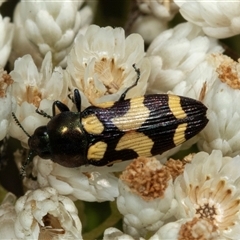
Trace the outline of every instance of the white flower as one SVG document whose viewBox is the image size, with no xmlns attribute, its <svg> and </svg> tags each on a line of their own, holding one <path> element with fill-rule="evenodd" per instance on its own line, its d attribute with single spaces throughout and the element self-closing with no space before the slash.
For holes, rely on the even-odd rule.
<svg viewBox="0 0 240 240">
<path fill-rule="evenodd" d="M 92 14 L 89 7 L 84 7 L 82 11 L 77 11 L 84 2 L 85 1 L 36 1 L 21 1 L 16 7 L 14 15 L 14 22 L 16 25 L 15 35 L 13 45 L 13 52 L 11 58 L 12 64 L 17 58 L 29 53 L 34 59 L 37 66 L 41 66 L 42 61 L 47 52 L 51 51 L 53 56 L 53 66 L 57 65 L 66 66 L 66 56 L 69 51 L 76 36 L 80 28 L 90 23 Z M 81 17 L 85 20 L 81 23 Z M 82 12 L 83 16 L 81 16 Z"/>
<path fill-rule="evenodd" d="M 160 228 L 149 240 L 168 239 L 174 240 L 185 239 L 200 239 L 217 240 L 221 239 L 216 228 L 213 223 L 212 223 L 206 219 L 194 218 L 192 219 L 181 219 L 175 222 L 168 223 Z"/>
<path fill-rule="evenodd" d="M 0 13 L 0 37 L 1 35 L 0 42 L 0 67 L 4 67 L 5 66 L 7 62 L 11 51 L 12 45 L 13 36 L 14 30 L 14 26 L 11 22 L 10 24 L 10 18 L 6 17 L 4 19 Z"/>
<path fill-rule="evenodd" d="M 178 1 L 180 0 L 173 0 L 180 8 L 180 12 L 185 19 L 190 22 L 194 23 L 202 28 L 206 35 L 217 38 L 227 38 L 236 35 L 240 33 L 240 1 L 229 1 L 224 0 L 214 1 L 206 1 L 202 0 L 192 1 L 184 0 Z"/>
<path fill-rule="evenodd" d="M 12 86 L 12 94 L 16 99 L 18 105 L 15 114 L 23 127 L 30 135 L 34 132 L 37 127 L 41 125 L 45 125 L 50 120 L 36 113 L 36 109 L 38 108 L 45 111 L 50 115 L 52 115 L 52 104 L 54 100 L 66 101 L 67 98 L 68 84 L 63 78 L 63 71 L 60 66 L 53 69 L 52 62 L 51 53 L 49 52 L 44 59 L 40 70 L 39 72 L 31 56 L 27 55 L 15 61 L 14 70 L 10 74 L 15 83 Z M 15 123 L 12 119 L 12 123 L 10 130 L 10 135 L 26 143 L 28 139 L 28 137 Z"/>
<path fill-rule="evenodd" d="M 131 232 L 131 236 L 135 235 L 134 237 L 144 236 L 149 231 L 157 231 L 164 223 L 166 221 L 175 214 L 176 208 L 176 201 L 174 198 L 174 193 L 172 179 L 170 174 L 167 168 L 154 158 L 138 158 L 129 165 L 120 177 L 119 188 L 120 195 L 117 199 L 117 205 L 120 213 L 124 215 L 125 232 L 129 233 L 129 229 Z M 134 229 L 136 230 L 136 234 L 134 234 Z"/>
<path fill-rule="evenodd" d="M 7 135 L 9 127 L 11 116 L 11 112 L 15 110 L 15 101 L 11 94 L 10 88 L 13 83 L 13 80 L 10 75 L 8 75 L 6 71 L 2 70 L 4 69 L 0 67 L 0 140 L 1 140 Z"/>
<path fill-rule="evenodd" d="M 148 92 L 155 93 L 171 91 L 174 87 L 188 76 L 200 63 L 204 61 L 207 53 L 212 52 L 222 52 L 223 48 L 217 44 L 216 40 L 206 37 L 201 30 L 201 28 L 189 23 L 183 23 L 172 29 L 167 30 L 162 33 L 152 42 L 147 51 L 147 55 L 151 62 L 151 74 L 149 80 Z"/>
<path fill-rule="evenodd" d="M 5 197 L 3 201 L 0 206 L 0 234 L 1 232 L 0 239 L 6 240 L 4 239 L 17 239 L 17 237 L 15 234 L 14 228 L 14 224 L 17 218 L 16 213 L 14 208 L 14 204 L 16 200 L 16 198 L 13 194 L 9 193 L 5 196 Z"/>
<path fill-rule="evenodd" d="M 148 0 L 137 0 L 137 3 L 140 10 L 142 12 L 145 14 L 152 15 L 162 20 L 166 20 L 170 21 L 175 15 L 177 13 L 178 9 L 177 5 L 171 0 L 154 0 L 156 1 Z"/>
<path fill-rule="evenodd" d="M 135 87 L 128 92 L 127 97 L 131 96 L 132 97 L 144 95 L 147 86 L 147 82 L 150 70 L 149 61 L 144 58 L 144 45 L 143 40 L 139 34 L 131 34 L 125 40 L 124 30 L 121 28 L 110 28 L 112 27 L 101 28 L 95 25 L 91 25 L 88 29 L 85 35 L 79 35 L 76 39 L 75 44 L 69 55 L 67 70 L 73 78 L 73 88 L 79 88 L 82 98 L 82 105 L 85 107 L 96 104 L 109 101 L 117 101 L 126 88 L 134 84 L 138 76 L 132 66 L 134 63 L 141 71 L 141 77 L 136 87 Z"/>
<path fill-rule="evenodd" d="M 240 217 L 239 213 L 240 209 L 240 178 L 239 165 L 240 157 L 238 156 L 234 158 L 226 157 L 222 157 L 221 151 L 214 151 L 209 155 L 204 152 L 197 153 L 190 164 L 186 164 L 185 169 L 183 174 L 177 177 L 174 183 L 175 192 L 175 196 L 178 202 L 178 210 L 176 216 L 178 219 L 185 218 L 195 218 L 205 219 L 210 222 L 216 227 L 215 232 L 217 231 L 221 237 L 218 239 L 240 239 L 240 230 L 239 226 L 240 222 Z"/>
<path fill-rule="evenodd" d="M 201 138 L 198 144 L 199 148 L 209 153 L 214 149 L 218 149 L 221 150 L 224 156 L 231 156 L 233 157 L 240 154 L 239 144 L 240 138 L 240 132 L 238 127 L 240 119 L 240 110 L 237 103 L 240 101 L 240 63 L 234 61 L 228 57 L 220 54 L 214 54 L 207 57 L 208 65 L 213 69 L 214 73 L 206 84 L 205 92 L 203 95 L 203 103 L 208 107 L 208 111 L 207 115 L 209 122 L 204 130 L 200 134 Z"/>
<path fill-rule="evenodd" d="M 69 198 L 59 195 L 55 189 L 51 188 L 45 188 L 33 191 L 29 191 L 23 196 L 18 199 L 16 203 L 15 208 L 17 215 L 17 219 L 15 222 L 15 232 L 19 240 L 20 239 L 82 239 L 81 233 L 82 229 L 81 223 L 78 217 L 78 212 L 73 202 Z"/>
<path fill-rule="evenodd" d="M 96 201 L 100 202 L 105 201 L 113 201 L 118 195 L 118 179 L 111 173 L 109 173 L 110 170 L 106 167 L 83 166 L 78 168 L 70 168 L 64 167 L 56 163 L 54 163 L 50 160 L 41 159 L 40 157 L 35 157 L 34 164 L 35 162 L 35 170 L 37 173 L 37 180 L 40 186 L 41 187 L 50 186 L 56 189 L 61 195 L 66 195 L 74 200 L 78 199 L 91 202 Z"/>
</svg>

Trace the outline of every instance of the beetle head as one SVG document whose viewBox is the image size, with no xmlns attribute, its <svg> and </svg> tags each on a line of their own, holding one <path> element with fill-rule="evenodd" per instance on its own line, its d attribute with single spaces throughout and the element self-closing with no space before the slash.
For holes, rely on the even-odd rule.
<svg viewBox="0 0 240 240">
<path fill-rule="evenodd" d="M 28 144 L 31 150 L 32 151 L 38 155 L 40 157 L 44 159 L 48 159 L 51 158 L 51 152 L 49 146 L 49 137 L 47 131 L 47 127 L 45 126 L 40 126 L 35 130 L 33 135 L 30 138 L 29 136 Z"/>
</svg>

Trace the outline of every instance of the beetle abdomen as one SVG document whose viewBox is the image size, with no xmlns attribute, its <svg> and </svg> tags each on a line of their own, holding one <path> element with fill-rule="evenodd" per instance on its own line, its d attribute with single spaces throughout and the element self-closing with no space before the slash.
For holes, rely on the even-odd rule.
<svg viewBox="0 0 240 240">
<path fill-rule="evenodd" d="M 82 123 L 84 128 L 89 135 L 89 146 L 87 156 L 90 164 L 102 166 L 101 165 L 111 164 L 113 161 L 122 160 L 126 160 L 134 158 L 138 156 L 150 156 L 162 153 L 184 142 L 198 133 L 204 128 L 208 121 L 206 114 L 207 108 L 200 102 L 189 98 L 165 94 L 156 94 L 147 96 L 120 101 L 107 104 L 105 102 L 104 107 L 90 107 L 84 110 L 82 114 Z"/>
</svg>

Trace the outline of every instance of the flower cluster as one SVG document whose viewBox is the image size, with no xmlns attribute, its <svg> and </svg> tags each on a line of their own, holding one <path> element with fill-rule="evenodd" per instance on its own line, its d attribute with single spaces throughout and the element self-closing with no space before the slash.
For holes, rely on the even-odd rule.
<svg viewBox="0 0 240 240">
<path fill-rule="evenodd" d="M 25 189 L 19 198 L 8 191 L 0 206 L 0 239 L 95 239 L 101 235 L 104 240 L 147 239 L 153 240 L 160 239 L 240 239 L 240 174 L 238 168 L 240 161 L 240 106 L 240 61 L 225 54 L 226 47 L 217 40 L 240 34 L 240 4 L 236 2 L 218 2 L 195 1 L 135 0 L 129 10 L 125 28 L 108 26 L 102 27 L 92 23 L 98 19 L 97 1 L 20 1 L 14 7 L 13 18 L 0 14 L 0 171 L 5 171 L 9 162 L 26 177 L 21 182 Z M 172 115 L 164 124 L 163 132 L 154 133 L 155 125 L 148 126 L 148 118 L 154 118 L 153 112 L 144 101 L 147 94 L 163 94 L 167 97 L 177 95 L 194 99 L 206 106 L 208 123 L 201 132 L 184 143 L 157 156 L 152 156 L 156 136 L 163 135 L 163 145 L 170 142 L 164 139 Z M 85 232 L 84 213 L 76 207 L 80 201 L 91 202 L 111 202 L 112 212 L 107 220 L 91 231 Z M 177 143 L 180 138 L 185 140 L 185 135 L 178 136 L 182 128 L 195 132 L 195 125 L 179 124 L 174 131 L 171 141 Z M 170 22 L 178 12 L 186 21 L 170 28 Z M 175 112 L 174 107 L 182 104 L 174 101 L 166 107 L 170 114 Z M 151 130 L 154 137 L 150 139 L 141 129 Z M 182 107 L 174 117 L 188 114 Z M 20 141 L 22 147 L 16 150 L 13 139 Z M 113 227 L 121 218 L 123 223 L 121 229 Z M 134 100 L 138 101 L 139 109 L 132 111 Z M 104 115 L 96 116 L 95 108 L 101 109 Z M 47 132 L 54 132 L 51 146 Z M 132 140 L 133 133 L 139 136 L 138 141 Z M 0 1 L 1 10 L 8 2 Z M 75 130 L 64 139 L 69 129 Z M 85 116 L 85 108 L 92 114 Z M 116 138 L 117 134 L 123 136 L 120 140 Z M 74 145 L 71 153 L 68 145 Z M 119 162 L 115 157 L 119 150 Z M 128 100 L 122 105 L 123 97 Z M 39 138 L 32 137 L 37 133 Z M 105 157 L 105 164 L 101 161 Z"/>
</svg>

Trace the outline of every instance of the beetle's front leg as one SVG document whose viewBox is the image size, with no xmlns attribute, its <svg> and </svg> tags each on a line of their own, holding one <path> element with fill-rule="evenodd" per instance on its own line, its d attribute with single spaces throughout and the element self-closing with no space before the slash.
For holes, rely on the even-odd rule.
<svg viewBox="0 0 240 240">
<path fill-rule="evenodd" d="M 71 98 L 71 100 L 76 107 L 79 113 L 80 111 L 81 113 L 81 96 L 78 89 L 74 89 L 74 93 L 72 97 L 70 94 L 68 96 L 70 100 Z"/>
</svg>

